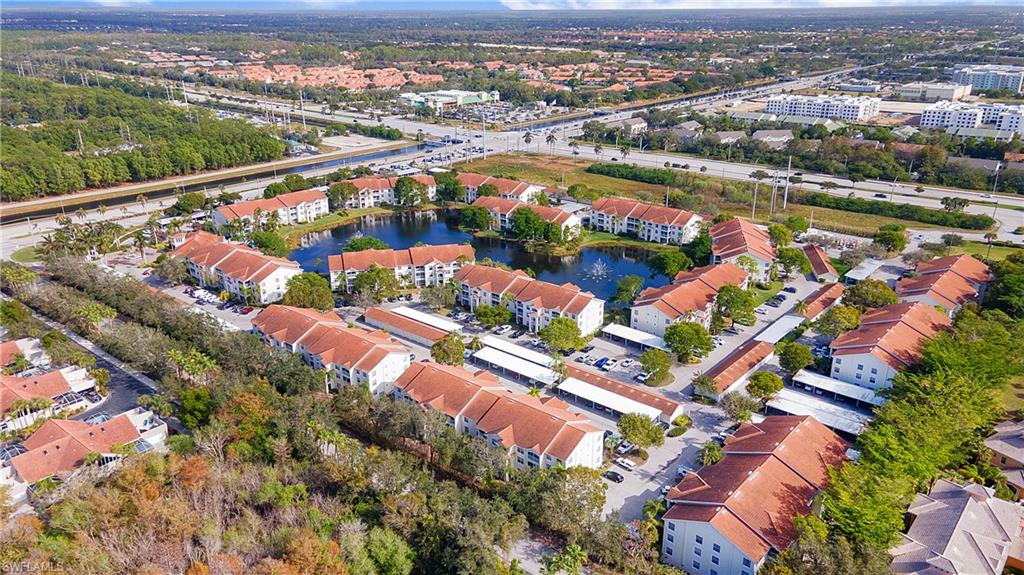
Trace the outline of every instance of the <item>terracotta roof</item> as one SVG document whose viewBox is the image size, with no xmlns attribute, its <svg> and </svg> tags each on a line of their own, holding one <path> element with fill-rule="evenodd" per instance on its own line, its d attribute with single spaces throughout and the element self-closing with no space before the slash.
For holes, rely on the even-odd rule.
<svg viewBox="0 0 1024 575">
<path fill-rule="evenodd" d="M 769 261 L 776 259 L 776 248 L 771 244 L 769 234 L 748 220 L 741 218 L 734 218 L 710 227 L 709 233 L 712 239 L 712 251 L 714 255 L 723 258 L 727 258 L 748 253 Z"/>
<path fill-rule="evenodd" d="M 714 300 L 719 290 L 726 285 L 740 286 L 745 282 L 747 273 L 733 263 L 728 262 L 721 264 L 705 266 L 678 273 L 671 284 L 665 286 L 647 288 L 640 293 L 633 306 L 655 305 L 665 315 L 671 319 L 682 317 L 689 313 L 706 309 Z"/>
<path fill-rule="evenodd" d="M 815 318 L 834 304 L 840 299 L 845 292 L 845 286 L 840 283 L 832 283 L 821 287 L 802 301 L 806 304 L 806 308 L 801 315 L 811 320 Z"/>
<path fill-rule="evenodd" d="M 0 375 L 0 417 L 5 416 L 16 400 L 30 400 L 34 398 L 52 399 L 54 397 L 71 391 L 69 383 L 60 370 L 55 370 L 42 374 L 29 377 L 7 376 Z"/>
<path fill-rule="evenodd" d="M 681 404 L 658 394 L 647 391 L 638 387 L 620 382 L 596 373 L 571 366 L 567 366 L 567 375 L 594 386 L 628 398 L 639 403 L 653 407 L 661 411 L 664 416 L 671 417 L 677 412 Z"/>
<path fill-rule="evenodd" d="M 127 415 L 123 414 L 102 423 L 91 425 L 84 422 L 64 420 L 48 420 L 22 444 L 28 451 L 12 458 L 10 462 L 22 480 L 31 484 L 48 477 L 72 471 L 83 464 L 84 457 L 91 452 L 110 453 L 115 445 L 131 442 L 139 438 L 139 433 Z"/>
<path fill-rule="evenodd" d="M 815 244 L 807 243 L 802 248 L 804 253 L 810 262 L 813 272 L 816 277 L 820 277 L 829 274 L 835 275 L 838 279 L 838 273 L 831 263 L 827 254 L 824 249 Z"/>
<path fill-rule="evenodd" d="M 451 264 L 461 258 L 475 261 L 475 252 L 472 246 L 465 244 L 445 244 L 443 245 L 432 245 L 416 246 L 401 250 L 387 249 L 370 249 L 354 252 L 344 252 L 339 255 L 329 255 L 328 260 L 328 267 L 331 272 L 339 272 L 349 270 L 367 270 L 375 265 L 385 268 L 394 269 L 405 266 L 421 266 L 431 263 Z"/>
<path fill-rule="evenodd" d="M 844 355 L 870 353 L 897 369 L 914 364 L 920 357 L 920 353 L 925 341 L 951 326 L 951 321 L 947 316 L 928 305 L 921 302 L 908 302 L 887 306 L 866 312 L 861 318 L 861 324 L 858 328 L 842 334 L 831 343 L 832 355 Z"/>
<path fill-rule="evenodd" d="M 242 244 L 228 241 L 217 235 L 202 231 L 189 235 L 185 242 L 173 251 L 173 255 L 186 258 L 199 266 L 216 269 L 236 280 L 258 283 L 279 269 L 286 268 L 302 271 L 299 264 L 287 259 L 268 256 L 259 251 Z"/>
<path fill-rule="evenodd" d="M 797 536 L 792 520 L 810 512 L 809 502 L 827 483 L 827 470 L 844 462 L 845 442 L 811 417 L 769 416 L 759 425 L 745 423 L 727 443 L 721 460 L 685 477 L 665 497 L 674 504 L 664 516 L 665 520 L 689 520 L 709 523 L 753 561 L 759 563 L 772 549 L 785 550 Z"/>
<path fill-rule="evenodd" d="M 448 332 L 378 307 L 371 307 L 366 310 L 364 314 L 365 319 L 384 324 L 398 330 L 415 335 L 432 342 L 435 342 L 445 337 Z"/>
<path fill-rule="evenodd" d="M 774 353 L 774 346 L 770 343 L 751 339 L 736 349 L 704 374 L 714 380 L 718 392 L 722 393 L 763 362 L 767 358 Z"/>
<path fill-rule="evenodd" d="M 896 282 L 895 290 L 901 299 L 918 296 L 927 296 L 934 300 L 948 310 L 953 310 L 966 303 L 976 299 L 978 294 L 976 288 L 961 276 L 952 271 L 945 271 L 916 276 L 911 278 L 901 278 Z"/>
<path fill-rule="evenodd" d="M 21 348 L 16 340 L 12 340 L 10 341 L 0 342 L 0 366 L 6 366 L 12 363 L 17 355 L 23 353 Z"/>
<path fill-rule="evenodd" d="M 675 208 L 645 203 L 618 197 L 601 197 L 592 204 L 592 211 L 628 218 L 633 218 L 656 224 L 663 224 L 684 227 L 695 218 L 700 219 L 698 214 Z"/>
<path fill-rule="evenodd" d="M 519 209 L 524 208 L 535 212 L 545 221 L 549 223 L 555 223 L 563 225 L 572 217 L 572 214 L 563 210 L 553 207 L 526 203 L 516 200 L 493 196 L 484 196 L 476 199 L 472 204 L 483 207 L 489 211 L 507 215 L 512 213 Z"/>
<path fill-rule="evenodd" d="M 536 308 L 552 309 L 567 313 L 578 314 L 592 301 L 596 299 L 592 293 L 582 291 L 579 287 L 569 283 L 558 285 L 534 279 L 521 271 L 509 271 L 494 267 L 470 264 L 462 267 L 454 278 L 473 287 L 493 293 L 510 293 L 515 300 L 522 302 L 532 302 Z"/>
<path fill-rule="evenodd" d="M 491 391 L 497 393 L 511 393 L 498 382 L 496 376 L 484 370 L 472 372 L 457 366 L 447 366 L 431 362 L 425 361 L 412 364 L 394 383 L 395 387 L 410 397 L 419 404 L 428 406 L 453 418 L 462 414 L 478 395 L 485 391 Z"/>
<path fill-rule="evenodd" d="M 994 277 L 989 267 L 969 254 L 962 254 L 936 258 L 920 263 L 915 267 L 918 275 L 926 275 L 951 271 L 972 284 L 979 285 L 992 281 Z"/>
<path fill-rule="evenodd" d="M 394 189 L 396 183 L 399 177 L 361 177 L 348 180 L 356 187 L 358 191 L 371 190 L 383 190 Z M 412 176 L 405 176 L 410 178 L 429 187 L 435 187 L 436 183 L 433 177 L 428 175 L 417 174 Z"/>
<path fill-rule="evenodd" d="M 371 331 L 356 327 L 349 327 L 332 313 L 323 314 L 309 309 L 278 305 L 270 305 L 251 321 L 254 327 L 268 336 L 291 345 L 302 345 L 310 353 L 319 357 L 324 365 L 340 365 L 350 369 L 355 368 L 365 371 L 370 371 L 391 353 L 407 354 L 408 349 L 390 338 L 389 334 L 381 330 Z"/>
<path fill-rule="evenodd" d="M 472 173 L 459 173 L 456 177 L 463 186 L 475 189 L 479 189 L 480 186 L 486 184 L 495 185 L 498 195 L 503 196 L 514 195 L 518 196 L 534 185 L 525 182 L 504 178 L 500 178 Z"/>
<path fill-rule="evenodd" d="M 326 201 L 327 197 L 323 192 L 313 189 L 277 195 L 273 198 L 238 202 L 228 205 L 218 207 L 217 211 L 228 221 L 238 218 L 252 217 L 256 209 L 260 209 L 265 214 L 270 212 L 299 206 L 306 203 L 312 203 L 319 200 Z"/>
</svg>

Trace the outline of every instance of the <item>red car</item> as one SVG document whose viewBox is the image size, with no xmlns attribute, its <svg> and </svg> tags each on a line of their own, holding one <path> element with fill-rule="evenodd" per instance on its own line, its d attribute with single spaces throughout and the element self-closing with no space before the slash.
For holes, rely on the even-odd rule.
<svg viewBox="0 0 1024 575">
<path fill-rule="evenodd" d="M 250 306 L 247 306 L 241 310 L 241 314 L 244 315 L 248 314 L 252 312 L 254 308 Z"/>
</svg>

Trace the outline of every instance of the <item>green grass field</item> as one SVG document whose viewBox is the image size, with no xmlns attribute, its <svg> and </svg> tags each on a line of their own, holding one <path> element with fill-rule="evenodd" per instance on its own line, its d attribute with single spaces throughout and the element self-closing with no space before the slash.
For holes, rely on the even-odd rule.
<svg viewBox="0 0 1024 575">
<path fill-rule="evenodd" d="M 987 244 L 983 242 L 969 241 L 965 245 L 953 249 L 953 253 L 967 253 L 976 256 L 994 260 L 1001 260 L 1012 254 L 1024 251 L 1024 248 L 1018 248 L 993 245 L 990 251 Z"/>
<path fill-rule="evenodd" d="M 29 246 L 15 251 L 11 255 L 11 259 L 17 263 L 26 264 L 33 263 L 41 260 L 34 246 Z"/>
</svg>

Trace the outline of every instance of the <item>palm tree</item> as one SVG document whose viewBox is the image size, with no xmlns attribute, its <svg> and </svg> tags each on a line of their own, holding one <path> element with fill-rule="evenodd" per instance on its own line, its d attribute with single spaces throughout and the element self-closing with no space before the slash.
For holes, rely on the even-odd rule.
<svg viewBox="0 0 1024 575">
<path fill-rule="evenodd" d="M 603 151 L 603 147 L 602 145 L 598 143 L 599 144 L 595 144 L 593 149 L 595 154 L 598 158 L 600 160 L 602 159 Z"/>
<path fill-rule="evenodd" d="M 107 210 L 106 206 L 102 204 L 101 204 L 97 206 L 96 210 L 100 217 L 100 219 L 104 219 L 104 216 Z"/>
<path fill-rule="evenodd" d="M 266 225 L 266 229 L 272 231 L 276 230 L 280 225 L 280 212 L 276 210 L 269 212 L 267 219 Z"/>
<path fill-rule="evenodd" d="M 85 221 L 87 217 L 87 213 L 85 209 L 84 208 L 80 208 L 75 212 L 75 216 L 79 219 L 84 222 Z"/>
<path fill-rule="evenodd" d="M 147 201 L 146 195 L 140 194 L 136 197 L 136 202 L 140 203 L 143 209 L 144 210 L 145 210 Z"/>
<path fill-rule="evenodd" d="M 525 143 L 527 147 L 528 147 L 531 142 L 533 141 L 533 137 L 532 133 L 528 130 L 527 130 L 522 137 L 522 139 Z"/>
<path fill-rule="evenodd" d="M 549 150 L 552 156 L 553 154 L 553 147 L 557 140 L 557 138 L 553 132 L 551 132 L 546 136 L 545 141 L 549 146 Z"/>
<path fill-rule="evenodd" d="M 983 235 L 988 244 L 986 256 L 986 259 L 990 259 L 990 255 L 993 241 L 998 238 L 997 234 L 993 232 L 989 232 Z"/>
<path fill-rule="evenodd" d="M 140 232 L 134 236 L 133 241 L 133 246 L 138 250 L 143 264 L 147 263 L 146 262 L 145 257 L 145 253 L 146 241 L 142 234 Z"/>
<path fill-rule="evenodd" d="M 531 387 L 528 392 L 528 395 L 532 397 L 540 399 L 541 395 L 541 388 L 539 387 Z"/>
<path fill-rule="evenodd" d="M 478 351 L 484 347 L 484 343 L 482 341 L 478 336 L 474 336 L 472 340 L 471 340 L 469 344 L 469 348 L 473 351 Z"/>
<path fill-rule="evenodd" d="M 630 152 L 630 148 L 629 144 L 623 144 L 620 148 L 619 150 L 622 156 L 623 160 L 628 156 Z"/>
</svg>

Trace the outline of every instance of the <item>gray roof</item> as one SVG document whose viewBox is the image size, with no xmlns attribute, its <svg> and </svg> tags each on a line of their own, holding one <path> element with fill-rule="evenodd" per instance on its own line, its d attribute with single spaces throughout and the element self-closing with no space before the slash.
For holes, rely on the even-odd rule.
<svg viewBox="0 0 1024 575">
<path fill-rule="evenodd" d="M 755 140 L 762 141 L 768 140 L 787 141 L 795 139 L 791 130 L 784 129 L 782 130 L 759 130 L 754 132 L 751 137 Z"/>
<path fill-rule="evenodd" d="M 978 139 L 982 139 L 990 137 L 998 141 L 1011 141 L 1016 132 L 1009 130 L 1002 130 L 983 128 L 947 128 L 946 133 L 952 136 L 965 138 L 972 137 Z"/>
<path fill-rule="evenodd" d="M 1024 422 L 1007 421 L 1002 423 L 995 427 L 995 433 L 985 440 L 985 445 L 995 453 L 1012 459 L 1019 462 L 1024 462 Z"/>
<path fill-rule="evenodd" d="M 723 131 L 714 133 L 712 136 L 721 142 L 728 141 L 733 141 L 745 138 L 747 134 L 743 131 Z"/>
<path fill-rule="evenodd" d="M 701 123 L 695 120 L 689 120 L 682 123 L 677 126 L 679 128 L 689 130 L 698 131 L 704 129 Z"/>
<path fill-rule="evenodd" d="M 1013 546 L 1018 552 L 1024 518 L 1024 508 L 995 497 L 993 490 L 971 483 L 962 487 L 948 480 L 938 480 L 927 495 L 921 494 L 916 496 L 908 511 L 913 522 L 900 543 L 889 552 L 893 556 L 892 571 L 898 574 L 938 575 L 951 573 L 969 575 L 1001 575 Z"/>
</svg>

